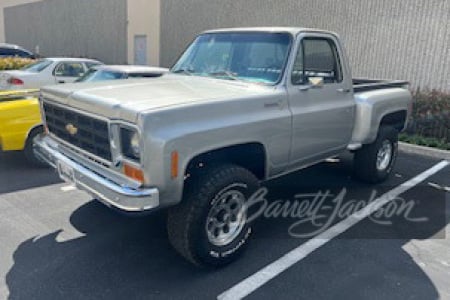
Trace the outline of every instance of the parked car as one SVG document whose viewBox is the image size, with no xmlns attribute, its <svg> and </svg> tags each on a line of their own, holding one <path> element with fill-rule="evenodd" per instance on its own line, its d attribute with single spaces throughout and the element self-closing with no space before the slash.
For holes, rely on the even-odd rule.
<svg viewBox="0 0 450 300">
<path fill-rule="evenodd" d="M 156 67 L 147 66 L 127 65 L 98 65 L 100 66 L 95 66 L 88 70 L 88 72 L 83 76 L 79 78 L 76 82 L 91 82 L 109 80 L 123 79 L 136 78 L 152 78 L 161 76 L 164 74 L 169 72 L 169 69 Z"/>
<path fill-rule="evenodd" d="M 261 182 L 298 170 L 348 151 L 354 152 L 355 178 L 372 183 L 383 182 L 392 172 L 397 155 L 398 133 L 404 129 L 411 109 L 411 95 L 404 81 L 384 81 L 352 78 L 348 60 L 338 35 L 328 31 L 298 28 L 246 28 L 209 31 L 199 35 L 180 58 L 169 74 L 151 81 L 84 84 L 48 87 L 41 89 L 47 134 L 36 138 L 35 153 L 58 170 L 60 177 L 74 184 L 108 206 L 124 212 L 143 214 L 168 207 L 168 234 L 171 243 L 180 254 L 196 265 L 217 267 L 231 262 L 242 253 L 252 232 L 247 206 Z"/>
<path fill-rule="evenodd" d="M 0 90 L 19 89 L 38 89 L 44 85 L 48 85 L 73 82 L 86 73 L 89 68 L 103 63 L 95 60 L 80 58 L 44 58 L 20 70 L 4 71 L 0 73 Z"/>
<path fill-rule="evenodd" d="M 42 161 L 36 158 L 32 150 L 32 142 L 34 137 L 43 131 L 43 128 L 39 108 L 38 97 L 37 97 L 39 90 L 10 90 L 8 91 L 0 91 L 0 150 L 7 151 L 23 151 L 28 161 L 34 165 L 42 165 Z M 150 78 L 160 76 L 164 73 L 168 72 L 168 69 L 162 68 L 141 66 L 125 65 L 106 66 L 100 65 L 91 68 L 78 82 L 89 82 L 105 80 L 114 80 L 140 77 L 143 78 Z"/>
<path fill-rule="evenodd" d="M 39 56 L 32 52 L 25 49 L 17 45 L 12 44 L 0 43 L 0 58 L 7 57 L 17 57 L 35 59 Z"/>
<path fill-rule="evenodd" d="M 36 164 L 43 164 L 35 158 L 32 147 L 32 139 L 38 134 L 42 132 L 42 122 L 37 98 L 40 90 L 18 90 L 16 91 L 4 91 L 0 92 L 0 150 L 5 152 L 8 151 L 23 151 L 28 160 Z"/>
</svg>

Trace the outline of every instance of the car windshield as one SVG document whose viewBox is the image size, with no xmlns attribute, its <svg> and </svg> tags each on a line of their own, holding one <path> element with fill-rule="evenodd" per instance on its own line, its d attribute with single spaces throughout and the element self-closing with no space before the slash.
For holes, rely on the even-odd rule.
<svg viewBox="0 0 450 300">
<path fill-rule="evenodd" d="M 102 70 L 90 69 L 86 74 L 77 80 L 75 81 L 78 82 L 91 82 L 100 81 L 111 80 L 122 79 L 126 77 L 126 76 L 127 75 L 122 72 L 107 70 Z"/>
<path fill-rule="evenodd" d="M 191 44 L 172 69 L 172 73 L 215 77 L 223 79 L 251 81 L 253 82 L 271 84 L 277 83 L 281 78 L 291 43 L 291 36 L 287 33 L 259 33 L 243 32 L 241 33 L 210 33 L 201 35 Z"/>
<path fill-rule="evenodd" d="M 30 72 L 38 73 L 42 71 L 50 65 L 53 63 L 49 60 L 47 60 L 43 59 L 45 60 L 40 60 L 23 68 L 22 69 L 22 70 Z"/>
</svg>

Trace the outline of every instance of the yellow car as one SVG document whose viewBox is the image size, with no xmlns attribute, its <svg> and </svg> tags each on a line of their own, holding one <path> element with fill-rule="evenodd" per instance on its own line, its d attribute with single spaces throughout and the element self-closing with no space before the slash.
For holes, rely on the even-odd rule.
<svg viewBox="0 0 450 300">
<path fill-rule="evenodd" d="M 43 131 L 43 127 L 40 112 L 38 101 L 38 94 L 39 90 L 19 90 L 15 91 L 0 91 L 0 150 L 5 151 L 23 151 L 27 160 L 36 165 L 43 165 L 34 155 L 33 150 L 32 141 L 35 136 Z"/>
</svg>

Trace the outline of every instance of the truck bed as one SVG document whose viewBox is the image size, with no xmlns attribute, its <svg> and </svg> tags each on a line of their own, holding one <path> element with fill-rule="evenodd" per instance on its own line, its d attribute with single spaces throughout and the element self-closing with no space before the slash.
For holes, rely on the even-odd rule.
<svg viewBox="0 0 450 300">
<path fill-rule="evenodd" d="M 410 84 L 408 81 L 396 80 L 391 80 L 393 81 L 387 80 L 368 79 L 360 78 L 354 78 L 353 81 L 353 85 L 354 93 L 368 91 L 388 88 L 399 87 L 404 87 Z"/>
</svg>

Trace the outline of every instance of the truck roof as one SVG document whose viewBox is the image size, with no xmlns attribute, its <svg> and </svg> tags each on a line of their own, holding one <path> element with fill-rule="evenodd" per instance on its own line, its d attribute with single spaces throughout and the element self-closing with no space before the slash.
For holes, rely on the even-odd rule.
<svg viewBox="0 0 450 300">
<path fill-rule="evenodd" d="M 315 28 L 293 27 L 242 27 L 238 28 L 227 28 L 208 30 L 202 33 L 210 33 L 233 32 L 261 32 L 284 33 L 291 33 L 292 35 L 296 35 L 301 32 L 312 32 L 332 34 L 332 35 L 339 36 L 334 32 Z"/>
</svg>

